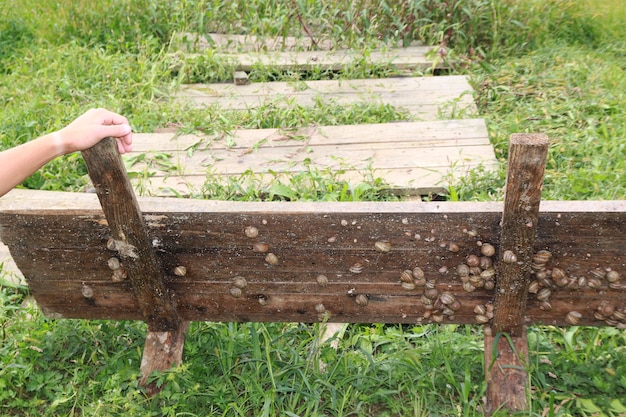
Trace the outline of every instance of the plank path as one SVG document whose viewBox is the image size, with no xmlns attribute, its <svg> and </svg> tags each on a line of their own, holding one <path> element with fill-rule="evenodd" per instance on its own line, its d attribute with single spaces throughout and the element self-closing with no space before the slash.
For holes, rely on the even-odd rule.
<svg viewBox="0 0 626 417">
<path fill-rule="evenodd" d="M 415 120 L 433 120 L 439 118 L 457 118 L 461 116 L 474 116 L 477 111 L 472 95 L 473 90 L 465 76 L 445 76 L 441 77 L 400 77 L 380 79 L 338 80 L 256 83 L 245 85 L 223 84 L 196 84 L 183 86 L 175 98 L 180 102 L 195 107 L 215 106 L 219 108 L 231 110 L 243 110 L 265 106 L 296 106 L 310 107 L 320 103 L 343 105 L 390 105 L 399 110 L 408 112 Z"/>
<path fill-rule="evenodd" d="M 259 185 L 267 185 L 288 175 L 313 169 L 323 172 L 342 172 L 337 177 L 355 186 L 369 176 L 383 179 L 391 190 L 404 194 L 425 194 L 441 192 L 449 179 L 466 174 L 468 170 L 481 165 L 487 169 L 495 168 L 495 156 L 487 137 L 487 130 L 483 119 L 466 119 L 423 122 L 405 122 L 344 126 L 319 126 L 293 130 L 277 129 L 234 130 L 228 137 L 219 136 L 177 135 L 173 133 L 135 134 L 133 153 L 124 157 L 136 187 L 143 195 L 192 195 L 200 193 L 208 178 L 240 177 L 252 170 Z"/>
</svg>

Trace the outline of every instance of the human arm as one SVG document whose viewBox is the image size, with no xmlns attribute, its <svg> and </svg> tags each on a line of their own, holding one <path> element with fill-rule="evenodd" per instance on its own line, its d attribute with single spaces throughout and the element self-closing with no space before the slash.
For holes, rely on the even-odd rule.
<svg viewBox="0 0 626 417">
<path fill-rule="evenodd" d="M 131 150 L 132 138 L 132 131 L 127 119 L 120 115 L 104 109 L 91 109 L 60 130 L 7 150 L 0 153 L 0 197 L 19 184 L 48 162 L 59 156 L 90 148 L 104 138 L 109 137 L 116 138 L 119 152 L 124 153 Z"/>
</svg>

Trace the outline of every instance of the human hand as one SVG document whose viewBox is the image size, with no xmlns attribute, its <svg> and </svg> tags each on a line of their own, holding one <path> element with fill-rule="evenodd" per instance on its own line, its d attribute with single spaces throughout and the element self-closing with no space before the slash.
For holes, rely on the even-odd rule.
<svg viewBox="0 0 626 417">
<path fill-rule="evenodd" d="M 107 137 L 112 137 L 116 139 L 119 152 L 122 154 L 131 151 L 132 139 L 132 131 L 128 121 L 126 118 L 118 114 L 102 108 L 89 110 L 65 127 L 54 134 L 58 141 L 58 145 L 62 154 L 66 154 L 87 149 L 93 146 L 101 140 Z"/>
</svg>

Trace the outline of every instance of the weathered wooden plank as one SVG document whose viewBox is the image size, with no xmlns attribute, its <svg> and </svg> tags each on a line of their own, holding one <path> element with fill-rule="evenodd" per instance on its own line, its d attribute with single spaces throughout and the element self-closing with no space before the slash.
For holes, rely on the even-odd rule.
<svg viewBox="0 0 626 417">
<path fill-rule="evenodd" d="M 161 269 L 150 244 L 143 216 L 140 210 L 117 148 L 116 139 L 106 138 L 91 148 L 82 151 L 89 173 L 94 185 L 111 233 L 109 248 L 116 250 L 124 264 L 124 268 L 132 284 L 134 294 L 142 310 L 144 320 L 148 323 L 150 331 L 169 331 L 178 329 L 179 321 L 175 308 L 161 278 Z M 89 302 L 93 300 L 85 294 L 92 294 L 90 287 L 83 285 L 82 293 Z"/>
<path fill-rule="evenodd" d="M 164 269 L 166 286 L 173 295 L 182 320 L 313 321 L 320 319 L 320 303 L 332 322 L 422 322 L 467 323 L 476 321 L 474 307 L 493 301 L 496 292 L 482 288 L 467 293 L 456 267 L 467 262 L 467 256 L 480 253 L 479 241 L 494 244 L 497 258 L 502 203 L 241 203 L 177 199 L 139 198 L 153 247 Z M 0 232 L 4 241 L 11 246 L 16 261 L 45 312 L 56 317 L 130 319 L 141 319 L 141 312 L 129 292 L 129 282 L 112 282 L 106 260 L 116 254 L 105 247 L 109 231 L 93 194 L 33 193 L 15 190 L 0 200 Z M 549 311 L 535 293 L 529 293 L 525 324 L 569 325 L 565 318 L 572 309 L 581 312 L 580 324 L 625 326 L 621 315 L 626 306 L 623 278 L 609 285 L 606 269 L 626 277 L 626 202 L 542 202 L 534 251 L 549 249 L 553 255 L 547 269 L 565 271 L 570 280 L 557 284 L 533 274 L 532 279 L 551 291 Z M 451 315 L 445 315 L 440 304 L 436 313 L 423 303 L 424 287 L 407 290 L 401 286 L 401 272 L 420 266 L 428 279 L 433 279 L 439 295 L 449 291 L 462 305 Z M 608 303 L 617 312 L 614 317 L 600 317 L 597 310 Z M 246 278 L 240 297 L 233 297 L 232 292 L 238 276 Z M 392 246 L 389 252 L 377 251 L 375 243 L 386 241 Z M 88 300 L 81 293 L 84 283 L 92 289 L 94 295 Z M 188 269 L 184 277 L 173 274 L 174 267 L 183 265 Z M 270 251 L 279 258 L 275 266 L 264 259 Z M 318 285 L 318 275 L 326 275 L 328 285 Z"/>
<path fill-rule="evenodd" d="M 292 70 L 307 71 L 316 69 L 338 71 L 353 65 L 384 65 L 399 71 L 427 70 L 433 68 L 446 68 L 444 61 L 435 57 L 432 49 L 438 49 L 428 46 L 411 46 L 413 47 L 381 49 L 370 51 L 365 54 L 360 50 L 342 49 L 338 50 L 298 51 L 267 51 L 236 53 L 215 52 L 214 56 L 224 61 L 228 61 L 236 70 L 251 71 L 260 67 L 270 67 L 275 71 L 283 71 Z"/>
<path fill-rule="evenodd" d="M 236 130 L 228 137 L 208 137 L 167 133 L 135 136 L 134 151 L 126 159 L 137 189 L 148 189 L 148 193 L 161 195 L 172 190 L 183 195 L 194 194 L 202 189 L 208 174 L 224 177 L 241 175 L 249 171 L 266 176 L 265 183 L 276 180 L 276 175 L 306 172 L 313 167 L 321 171 L 342 172 L 337 176 L 353 184 L 361 183 L 365 174 L 371 173 L 385 180 L 391 190 L 401 190 L 405 193 L 425 194 L 444 191 L 444 179 L 462 175 L 481 165 L 488 170 L 496 167 L 495 155 L 489 141 L 486 127 L 482 119 L 457 120 L 340 126 L 325 126 L 294 130 L 270 129 Z"/>
<path fill-rule="evenodd" d="M 314 105 L 318 102 L 343 105 L 358 104 L 387 104 L 407 111 L 418 120 L 433 120 L 461 114 L 471 116 L 477 112 L 472 96 L 472 89 L 465 76 L 446 76 L 444 77 L 407 77 L 376 79 L 348 80 L 322 80 L 318 81 L 255 83 L 243 86 L 238 86 L 231 84 L 200 84 L 183 86 L 175 96 L 180 101 L 195 106 L 216 106 L 224 109 L 241 110 L 269 105 L 278 106 L 299 105 L 309 107 Z"/>
<path fill-rule="evenodd" d="M 496 349 L 501 353 L 493 357 L 488 353 L 485 357 L 487 385 L 486 400 L 488 411 L 506 409 L 513 411 L 527 410 L 528 406 L 526 393 L 528 376 L 525 366 L 528 360 L 525 320 L 529 286 L 533 267 L 534 242 L 538 224 L 539 208 L 549 141 L 545 134 L 513 134 L 510 138 L 507 178 L 501 231 L 499 242 L 502 249 L 499 256 L 497 266 L 497 281 L 494 305 L 493 330 L 496 339 L 510 337 L 512 340 L 491 340 L 496 346 L 486 346 L 486 352 Z"/>
<path fill-rule="evenodd" d="M 276 36 L 278 37 L 262 37 L 254 35 L 244 35 L 211 33 L 204 35 L 192 33 L 182 33 L 175 36 L 172 41 L 174 49 L 180 49 L 186 52 L 200 52 L 208 50 L 216 50 L 236 52 L 281 51 L 293 51 L 313 49 L 331 50 L 335 48 L 335 43 L 329 39 L 315 39 L 315 43 L 310 37 Z"/>
</svg>

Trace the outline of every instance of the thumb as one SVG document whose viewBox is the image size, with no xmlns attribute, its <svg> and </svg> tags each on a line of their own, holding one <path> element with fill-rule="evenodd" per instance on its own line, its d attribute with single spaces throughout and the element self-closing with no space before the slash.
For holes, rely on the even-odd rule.
<svg viewBox="0 0 626 417">
<path fill-rule="evenodd" d="M 130 134 L 132 130 L 128 124 L 122 124 L 118 125 L 106 125 L 102 126 L 102 130 L 103 136 L 108 137 L 113 137 L 118 138 L 126 136 Z"/>
</svg>

